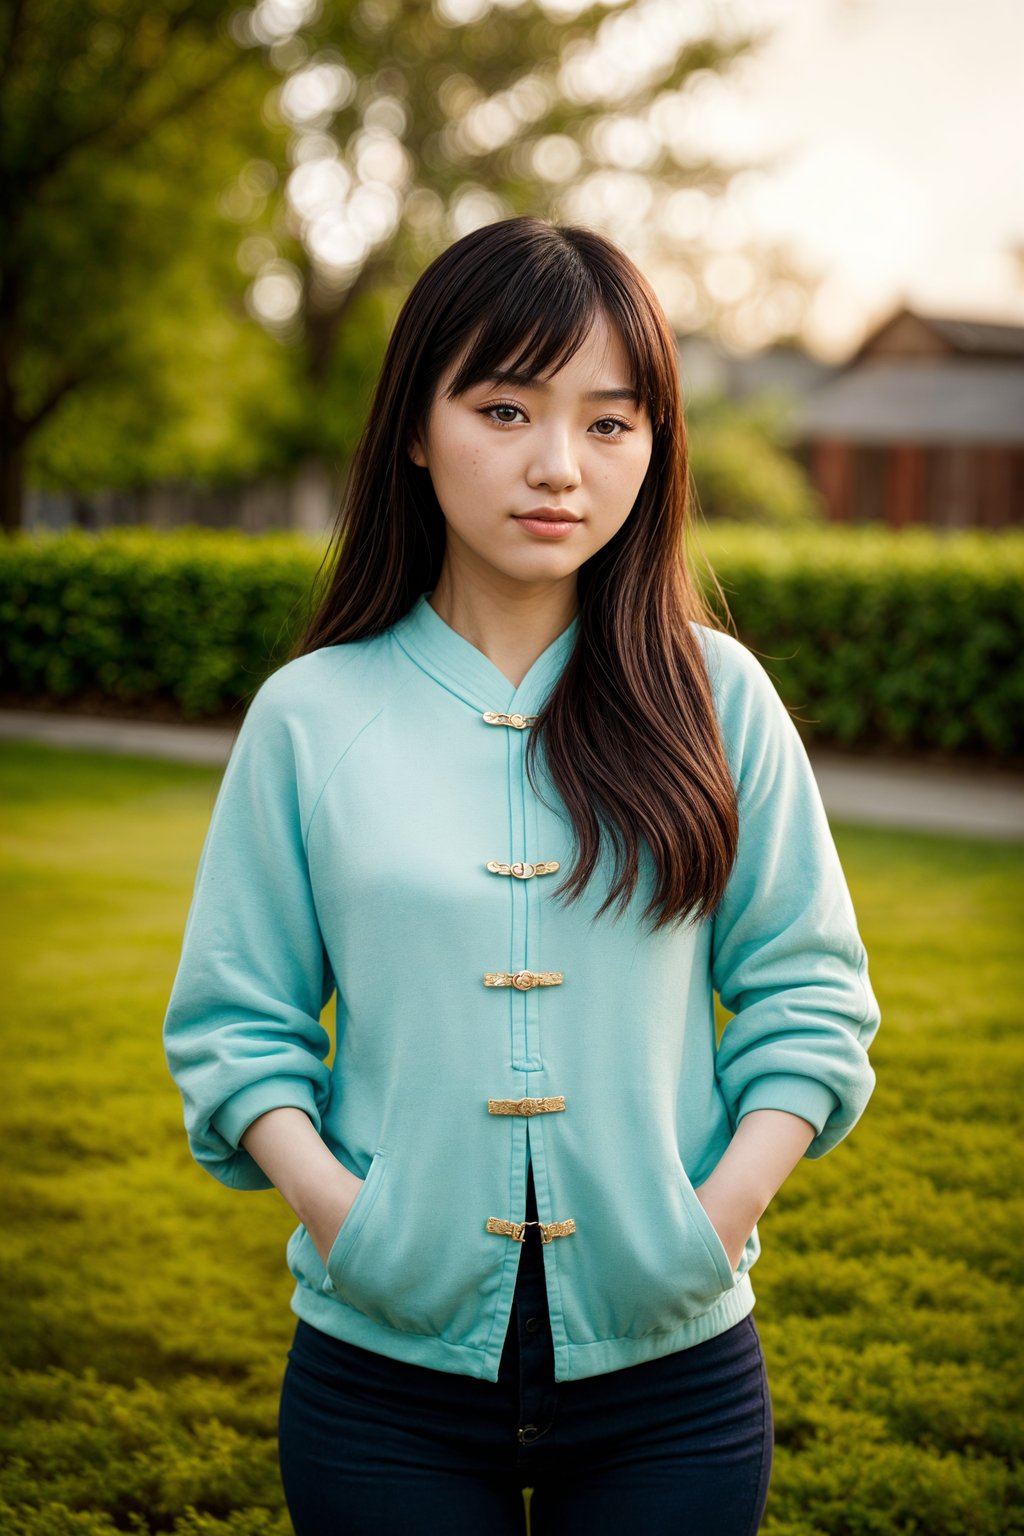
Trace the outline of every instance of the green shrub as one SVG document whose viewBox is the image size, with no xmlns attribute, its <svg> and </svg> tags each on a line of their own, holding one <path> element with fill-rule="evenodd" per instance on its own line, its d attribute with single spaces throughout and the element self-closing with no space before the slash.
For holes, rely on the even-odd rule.
<svg viewBox="0 0 1024 1536">
<path fill-rule="evenodd" d="M 793 454 L 787 424 L 791 403 L 784 396 L 763 394 L 740 404 L 716 393 L 695 396 L 687 410 L 691 481 L 697 507 L 709 518 L 741 521 L 782 529 L 821 524 L 825 517 L 825 499 Z"/>
<path fill-rule="evenodd" d="M 0 1483 L 0 1520 L 5 1508 L 24 1521 L 44 1489 L 46 1503 L 22 1526 L 0 1523 L 4 1533 L 17 1529 L 39 1536 L 44 1532 L 86 1532 L 172 1530 L 203 1536 L 256 1536 L 257 1532 L 282 1536 L 290 1527 L 282 1522 L 274 1402 L 264 1391 L 243 1393 L 235 1382 L 216 1382 L 189 1375 L 159 1386 L 138 1378 L 130 1388 L 100 1380 L 91 1366 L 78 1375 L 52 1366 L 47 1372 L 16 1371 L 8 1384 L 13 1413 L 0 1423 L 4 1455 Z M 175 1512 L 192 1511 L 187 1521 L 175 1524 Z M 87 1509 L 96 1523 L 76 1524 Z"/>
<path fill-rule="evenodd" d="M 1019 758 L 1024 750 L 1024 534 L 959 533 L 947 536 L 924 529 L 836 528 L 787 532 L 715 524 L 702 530 L 699 542 L 719 577 L 740 636 L 768 669 L 806 739 L 848 746 L 878 746 Z"/>
<path fill-rule="evenodd" d="M 65 704 L 82 700 L 195 719 L 222 714 L 248 698 L 286 650 L 301 623 L 319 556 L 310 540 L 290 534 L 243 535 L 192 528 L 166 535 L 135 528 L 111 530 L 98 535 L 75 531 L 57 535 L 17 536 L 0 544 L 0 686 L 9 702 L 18 695 Z"/>
</svg>

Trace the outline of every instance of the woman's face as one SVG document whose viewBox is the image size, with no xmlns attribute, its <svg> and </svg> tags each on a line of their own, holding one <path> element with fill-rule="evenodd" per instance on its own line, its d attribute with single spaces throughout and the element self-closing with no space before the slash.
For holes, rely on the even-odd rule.
<svg viewBox="0 0 1024 1536">
<path fill-rule="evenodd" d="M 443 393 L 456 365 L 441 380 L 427 422 L 426 440 L 415 440 L 409 449 L 413 462 L 428 469 L 447 524 L 447 555 L 458 563 L 522 582 L 545 582 L 568 577 L 616 533 L 630 513 L 650 461 L 653 438 L 648 412 L 631 401 L 627 355 L 617 332 L 602 313 L 577 353 L 555 375 L 529 383 L 484 381 L 451 401 Z M 532 524 L 525 515 L 542 509 L 566 514 L 561 521 Z"/>
</svg>

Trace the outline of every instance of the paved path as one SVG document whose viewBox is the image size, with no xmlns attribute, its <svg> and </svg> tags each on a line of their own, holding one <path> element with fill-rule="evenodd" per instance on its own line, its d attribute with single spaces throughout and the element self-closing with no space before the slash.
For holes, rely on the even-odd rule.
<svg viewBox="0 0 1024 1536">
<path fill-rule="evenodd" d="M 155 757 L 221 767 L 226 762 L 235 732 L 230 729 L 212 726 L 169 724 L 34 710 L 5 709 L 0 709 L 0 739 L 30 739 L 61 747 Z"/>
<path fill-rule="evenodd" d="M 1024 773 L 984 765 L 961 767 L 816 749 L 809 755 L 829 817 L 856 823 L 966 834 L 984 838 L 1024 840 Z M 168 724 L 26 710 L 2 709 L 0 713 L 0 739 L 31 739 L 62 747 L 149 756 L 220 767 L 225 763 L 236 731 L 214 726 Z"/>
</svg>

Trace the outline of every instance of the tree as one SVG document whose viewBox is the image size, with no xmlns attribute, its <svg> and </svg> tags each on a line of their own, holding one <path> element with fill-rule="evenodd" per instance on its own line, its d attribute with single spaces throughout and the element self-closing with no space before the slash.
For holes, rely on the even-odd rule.
<svg viewBox="0 0 1024 1536">
<path fill-rule="evenodd" d="M 700 231 L 691 226 L 694 199 L 710 206 L 738 169 L 715 164 L 698 149 L 701 93 L 760 40 L 752 33 L 701 30 L 686 6 L 641 0 L 260 0 L 249 10 L 205 0 L 8 0 L 4 62 L 0 69 L 0 188 L 9 221 L 0 267 L 0 524 L 18 525 L 26 448 L 44 443 L 47 470 L 68 480 L 101 477 L 105 443 L 115 475 L 172 473 L 175 460 L 208 475 L 349 457 L 392 317 L 414 277 L 446 243 L 479 224 L 522 211 L 606 228 L 640 259 L 656 256 L 689 281 L 708 316 L 723 304 L 706 285 Z M 182 410 L 182 381 L 224 426 L 220 438 Z"/>
<path fill-rule="evenodd" d="M 707 36 L 686 23 L 685 9 L 640 0 L 571 6 L 571 0 L 404 0 L 342 0 L 321 8 L 315 0 L 263 0 L 253 10 L 236 13 L 231 29 L 242 47 L 261 50 L 280 79 L 266 110 L 288 133 L 276 197 L 257 214 L 265 255 L 249 291 L 250 309 L 270 332 L 304 349 L 313 404 L 330 398 L 336 371 L 350 384 L 351 368 L 338 367 L 352 310 L 368 292 L 388 292 L 396 304 L 426 263 L 452 239 L 484 222 L 524 212 L 606 226 L 613 232 L 672 249 L 671 221 L 657 218 L 681 189 L 698 185 L 710 196 L 727 184 L 730 174 L 687 148 L 682 94 L 691 81 L 723 70 L 758 41 L 754 35 Z M 308 452 L 336 450 L 331 423 L 345 422 L 345 411 L 309 408 Z M 689 240 L 675 240 L 674 260 L 693 265 Z"/>
<path fill-rule="evenodd" d="M 242 158 L 263 150 L 273 134 L 260 115 L 267 82 L 264 63 L 236 46 L 226 27 L 224 5 L 210 0 L 176 0 L 163 6 L 136 0 L 8 0 L 0 24 L 0 202 L 5 214 L 0 260 L 0 525 L 9 530 L 20 524 L 25 454 L 32 437 L 81 392 L 99 385 L 141 387 L 140 334 L 164 280 L 188 250 L 206 249 L 205 281 L 225 284 L 224 262 L 234 260 L 229 224 L 210 212 L 214 198 Z"/>
</svg>

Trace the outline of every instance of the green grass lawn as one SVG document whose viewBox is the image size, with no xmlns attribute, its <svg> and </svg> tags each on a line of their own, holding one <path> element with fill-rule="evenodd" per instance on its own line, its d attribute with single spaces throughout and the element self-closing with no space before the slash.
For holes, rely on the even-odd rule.
<svg viewBox="0 0 1024 1536">
<path fill-rule="evenodd" d="M 0 1528 L 7 1536 L 126 1532 L 251 1536 L 290 1532 L 277 1469 L 276 1418 L 279 1386 L 294 1323 L 283 1248 L 295 1218 L 276 1192 L 230 1192 L 198 1168 L 187 1151 L 178 1092 L 167 1072 L 160 1033 L 201 843 L 219 779 L 219 771 L 25 744 L 0 745 L 4 1098 L 2 1200 L 4 1204 Z M 1024 907 L 1024 846 L 836 826 L 884 1020 L 872 1050 L 879 1085 L 859 1126 L 823 1160 L 802 1160 L 759 1223 L 763 1252 L 752 1274 L 777 1423 L 765 1536 L 1001 1536 L 1024 1531 L 1020 1258 L 1024 1225 L 1019 1135 L 1024 1049 L 1020 914 Z"/>
</svg>

